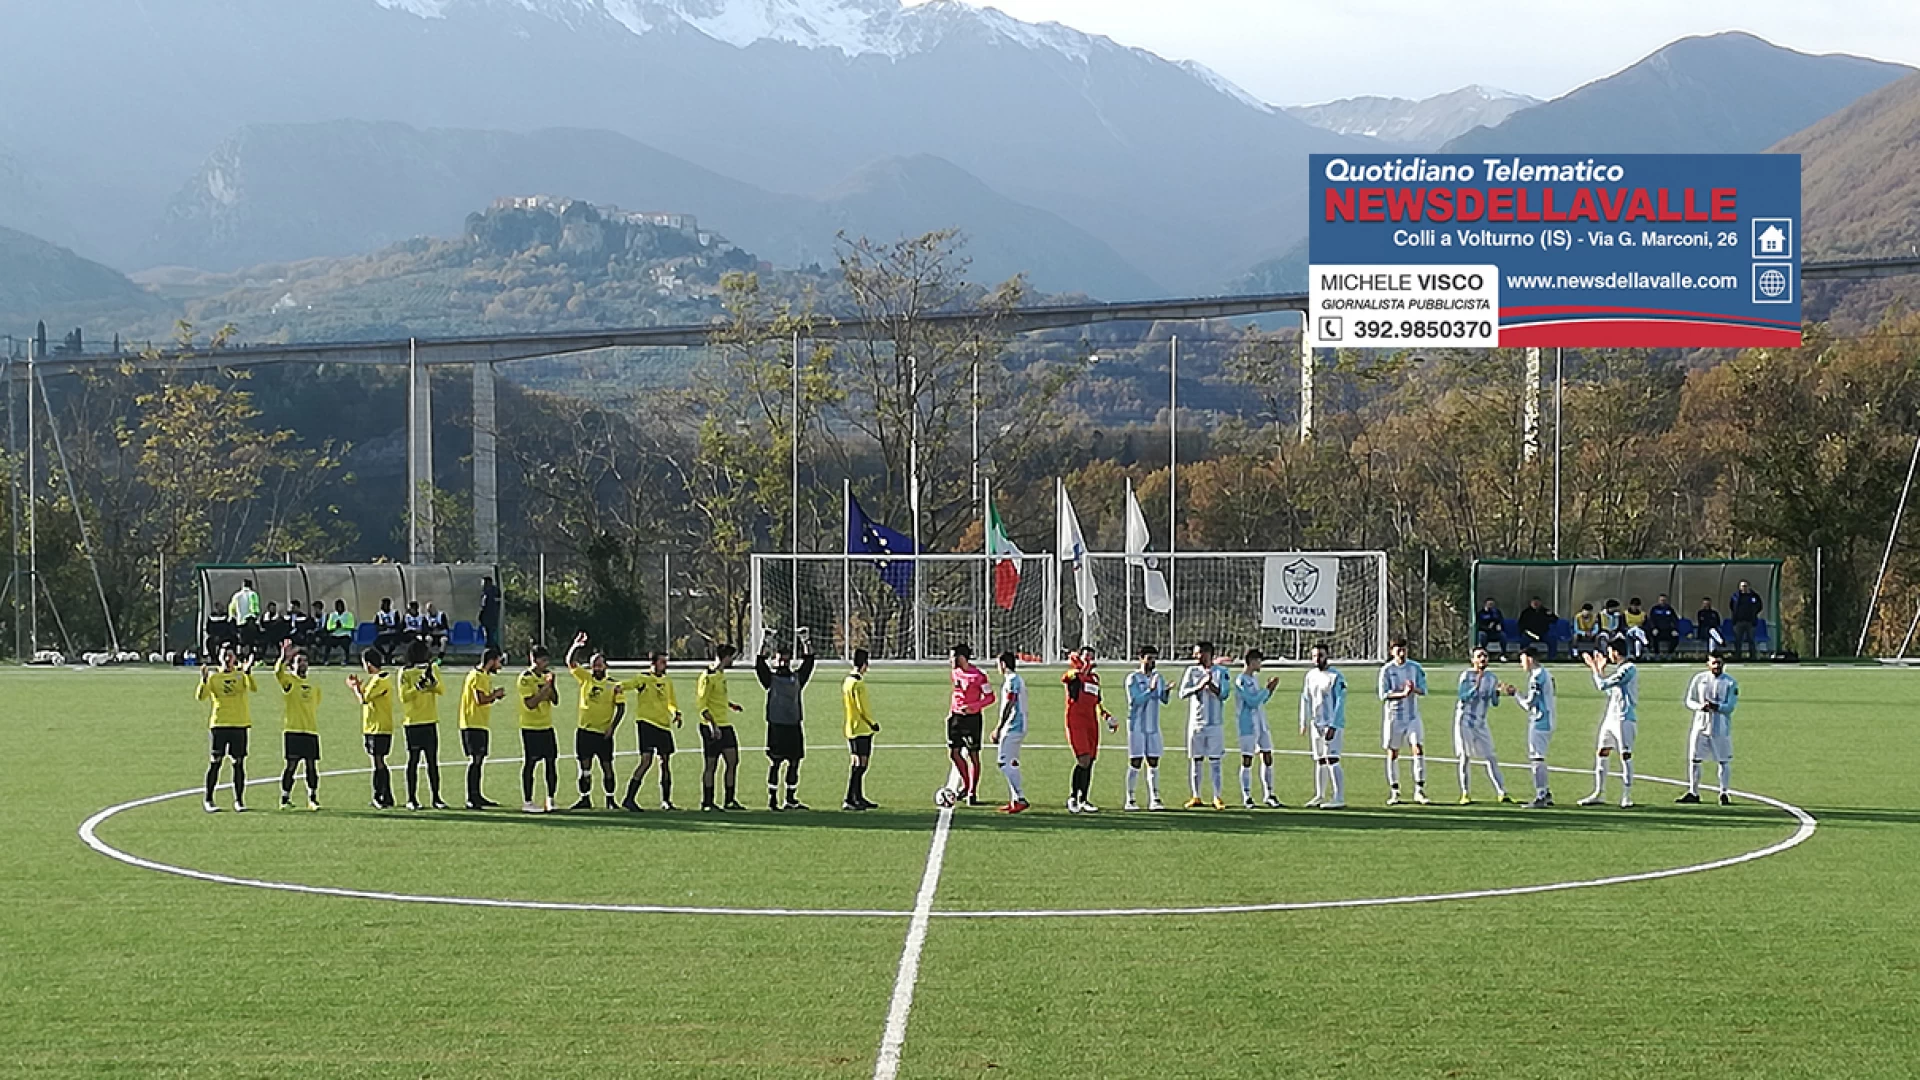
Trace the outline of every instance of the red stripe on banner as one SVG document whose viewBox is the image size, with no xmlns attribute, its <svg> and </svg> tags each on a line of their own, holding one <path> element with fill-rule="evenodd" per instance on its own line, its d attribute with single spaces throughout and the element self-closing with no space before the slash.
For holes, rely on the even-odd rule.
<svg viewBox="0 0 1920 1080">
<path fill-rule="evenodd" d="M 1499 347 L 1672 348 L 1727 348 L 1798 347 L 1802 343 L 1800 331 L 1745 325 L 1669 319 L 1570 319 L 1501 327 L 1499 335 Z"/>
<path fill-rule="evenodd" d="M 1696 320 L 1720 321 L 1764 324 L 1798 330 L 1800 323 L 1789 319 L 1772 319 L 1734 314 L 1617 306 L 1568 306 L 1501 307 L 1500 312 L 1502 318 L 1535 315 L 1612 314 L 1675 316 Z"/>
</svg>

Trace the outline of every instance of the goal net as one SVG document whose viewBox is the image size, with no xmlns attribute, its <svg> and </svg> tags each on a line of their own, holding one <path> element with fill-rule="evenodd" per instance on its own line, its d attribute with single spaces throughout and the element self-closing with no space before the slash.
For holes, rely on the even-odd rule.
<svg viewBox="0 0 1920 1080">
<path fill-rule="evenodd" d="M 1149 607 L 1143 567 L 1114 552 L 1090 554 L 1084 572 L 1047 554 L 1025 556 L 998 570 L 985 554 L 900 555 L 756 554 L 752 557 L 750 610 L 753 642 L 791 643 L 804 627 L 817 656 L 846 659 L 854 648 L 866 648 L 876 661 L 941 661 L 953 642 L 967 641 L 981 659 L 1009 650 L 1032 662 L 1058 662 L 1068 650 L 1089 643 L 1105 658 L 1131 658 L 1140 646 L 1152 645 L 1168 657 L 1183 657 L 1194 641 L 1210 640 L 1227 656 L 1258 647 L 1269 659 L 1304 661 L 1315 645 L 1325 645 L 1336 662 L 1383 661 L 1386 649 L 1386 557 L 1382 552 L 1251 553 L 1156 555 L 1152 569 L 1167 574 L 1171 611 Z M 1301 565 L 1315 568 L 1326 581 L 1322 604 L 1332 629 L 1291 629 L 1266 625 L 1269 578 Z M 1095 592 L 1083 611 L 1079 574 L 1090 574 Z"/>
</svg>

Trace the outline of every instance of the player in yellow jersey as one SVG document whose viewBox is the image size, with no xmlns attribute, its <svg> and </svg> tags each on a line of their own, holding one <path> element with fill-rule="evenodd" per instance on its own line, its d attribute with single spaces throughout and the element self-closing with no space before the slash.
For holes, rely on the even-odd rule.
<svg viewBox="0 0 1920 1080">
<path fill-rule="evenodd" d="M 559 699 L 554 674 L 549 668 L 549 652 L 545 646 L 533 643 L 529 652 L 529 667 L 516 678 L 515 693 L 523 752 L 522 774 L 523 812 L 537 813 L 552 811 L 557 787 L 557 747 L 551 711 Z M 544 764 L 547 795 L 542 803 L 534 800 L 535 767 Z"/>
<path fill-rule="evenodd" d="M 482 786 L 484 761 L 490 750 L 490 717 L 492 705 L 506 697 L 506 688 L 494 686 L 494 679 L 503 664 L 504 656 L 499 648 L 490 646 L 485 649 L 481 663 L 466 676 L 460 693 L 458 715 L 463 754 L 468 757 L 466 806 L 470 811 L 489 808 L 499 805 L 483 796 Z"/>
<path fill-rule="evenodd" d="M 444 690 L 437 661 L 433 656 L 430 644 L 422 637 L 408 643 L 407 663 L 400 673 L 399 685 L 408 755 L 405 777 L 408 794 L 407 809 L 416 811 L 422 808 L 418 800 L 418 772 L 423 760 L 427 768 L 432 808 L 448 809 L 441 796 L 438 757 L 438 701 Z"/>
<path fill-rule="evenodd" d="M 638 795 L 646 775 L 657 756 L 660 766 L 661 810 L 668 811 L 675 809 L 671 799 L 672 780 L 670 770 L 670 759 L 675 749 L 672 730 L 682 724 L 682 716 L 672 682 L 667 676 L 668 658 L 664 652 L 655 652 L 650 659 L 650 670 L 621 683 L 624 710 L 635 717 L 638 731 L 639 761 L 629 781 L 622 806 L 630 812 L 639 812 Z"/>
<path fill-rule="evenodd" d="M 245 778 L 244 762 L 248 751 L 248 738 L 251 725 L 248 696 L 257 689 L 250 660 L 243 666 L 239 665 L 237 648 L 229 642 L 220 649 L 220 669 L 203 668 L 195 699 L 211 703 L 210 727 L 210 762 L 206 773 L 204 809 L 209 813 L 218 812 L 214 797 L 222 761 L 230 756 L 235 812 L 245 812 L 244 796 Z"/>
<path fill-rule="evenodd" d="M 305 650 L 295 648 L 291 641 L 282 641 L 279 659 L 274 670 L 276 682 L 283 696 L 284 716 L 283 750 L 285 762 L 281 783 L 281 807 L 291 808 L 296 767 L 304 762 L 308 797 L 308 810 L 319 810 L 317 794 L 320 751 L 316 712 L 321 698 L 321 690 L 308 679 L 309 661 Z"/>
<path fill-rule="evenodd" d="M 730 701 L 725 673 L 737 657 L 738 648 L 728 642 L 716 646 L 714 661 L 701 672 L 696 683 L 696 702 L 704 759 L 702 811 L 745 810 L 736 800 L 736 781 L 739 758 L 738 741 L 731 714 L 742 711 L 741 706 Z M 717 765 L 725 761 L 725 806 L 714 801 Z"/>
<path fill-rule="evenodd" d="M 347 681 L 362 711 L 363 745 L 370 760 L 372 785 L 372 808 L 391 809 L 395 804 L 387 758 L 391 754 L 393 737 L 393 696 L 394 684 L 391 674 L 382 670 L 382 655 L 375 647 L 363 651 L 362 661 L 365 678 L 358 674 L 348 676 Z"/>
<path fill-rule="evenodd" d="M 617 709 L 622 699 L 621 685 L 608 672 L 604 651 L 594 649 L 588 656 L 588 635 L 580 631 L 566 657 L 567 666 L 579 689 L 575 747 L 579 767 L 578 786 L 580 797 L 571 809 L 584 810 L 592 808 L 593 763 L 600 763 L 607 809 L 615 809 L 614 739 L 613 734 L 619 720 Z M 580 663 L 587 656 L 586 667 Z"/>
<path fill-rule="evenodd" d="M 869 666 L 870 658 L 867 648 L 855 648 L 852 658 L 853 669 L 843 682 L 843 702 L 845 721 L 845 734 L 848 741 L 851 759 L 850 775 L 843 810 L 858 811 L 877 809 L 879 805 L 866 799 L 864 795 L 864 778 L 870 763 L 873 737 L 881 728 L 874 721 L 865 677 Z"/>
</svg>

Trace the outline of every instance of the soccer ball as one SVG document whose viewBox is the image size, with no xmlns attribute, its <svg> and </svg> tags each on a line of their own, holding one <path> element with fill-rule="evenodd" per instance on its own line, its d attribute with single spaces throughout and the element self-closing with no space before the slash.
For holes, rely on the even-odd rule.
<svg viewBox="0 0 1920 1080">
<path fill-rule="evenodd" d="M 958 800 L 958 793 L 949 787 L 943 786 L 936 790 L 933 797 L 934 804 L 942 809 L 954 807 Z"/>
</svg>

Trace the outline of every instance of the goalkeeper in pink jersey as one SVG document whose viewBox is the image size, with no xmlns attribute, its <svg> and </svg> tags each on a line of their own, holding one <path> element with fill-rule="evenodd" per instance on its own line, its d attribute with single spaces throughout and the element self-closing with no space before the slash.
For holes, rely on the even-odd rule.
<svg viewBox="0 0 1920 1080">
<path fill-rule="evenodd" d="M 954 769 L 958 774 L 967 805 L 980 805 L 977 792 L 982 770 L 980 752 L 983 735 L 983 713 L 995 700 L 987 675 L 973 664 L 970 646 L 960 642 L 951 648 L 952 676 L 951 708 L 947 726 L 948 746 Z"/>
</svg>

